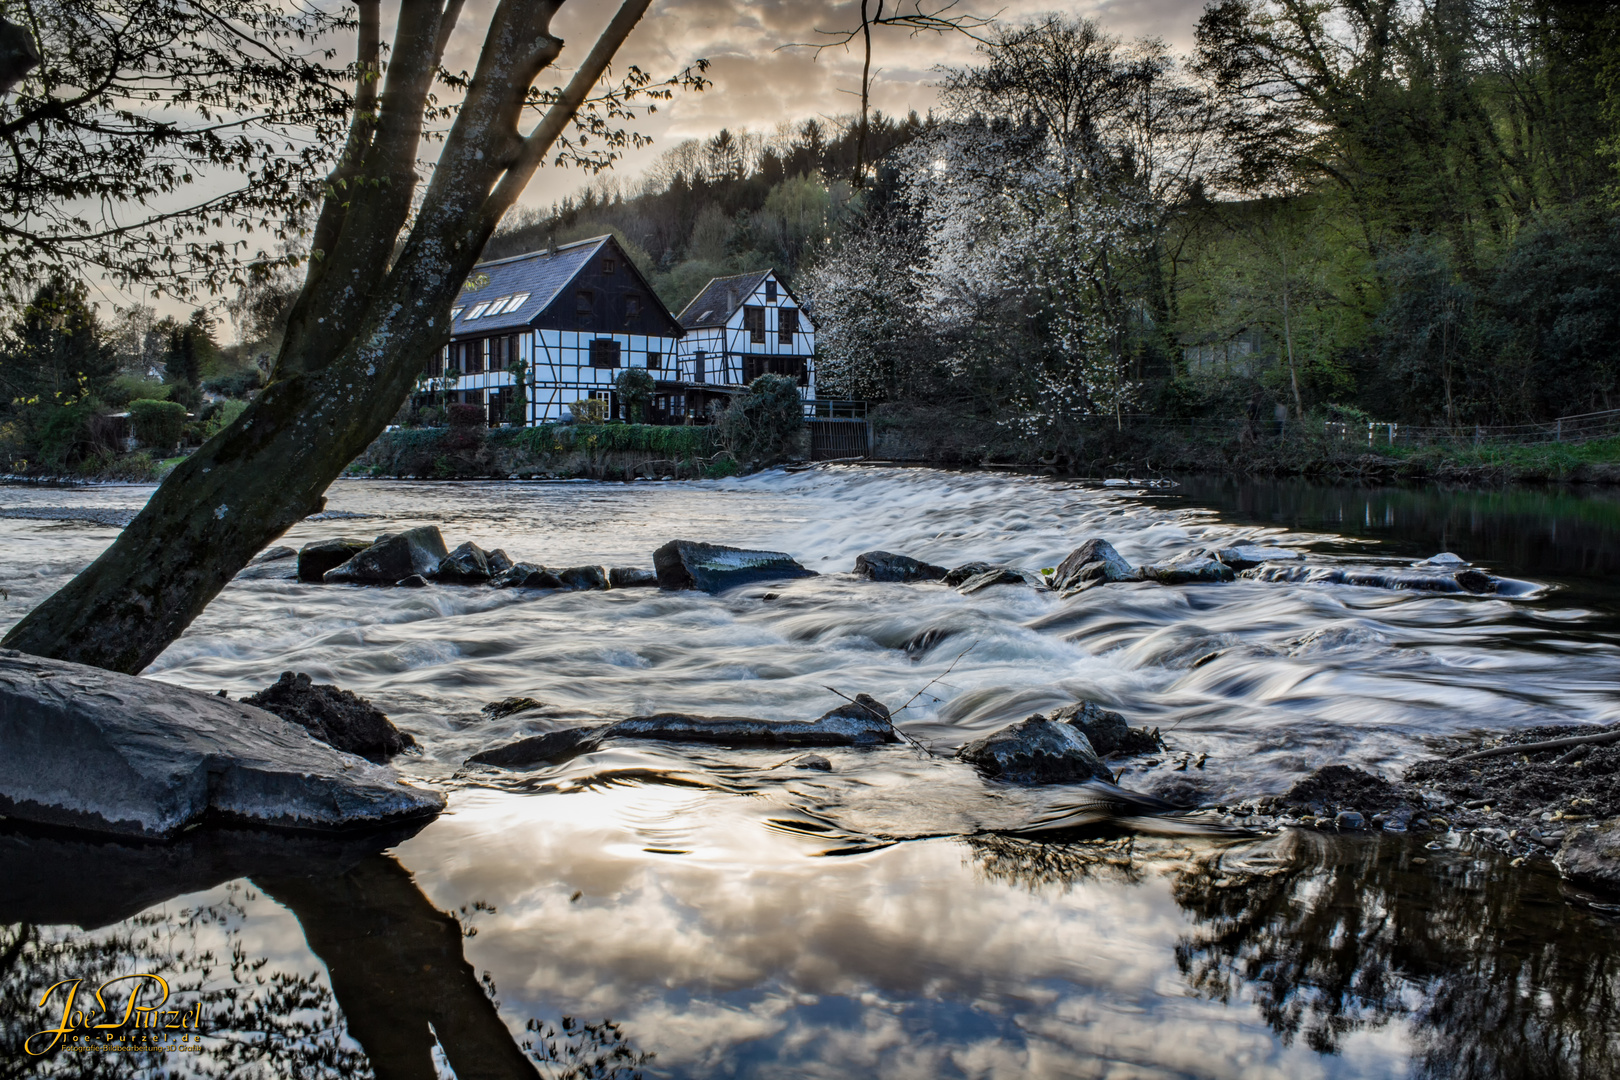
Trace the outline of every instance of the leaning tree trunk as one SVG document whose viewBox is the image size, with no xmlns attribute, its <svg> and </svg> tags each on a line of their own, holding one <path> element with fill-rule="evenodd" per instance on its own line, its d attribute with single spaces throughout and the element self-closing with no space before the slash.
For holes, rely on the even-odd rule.
<svg viewBox="0 0 1620 1080">
<path fill-rule="evenodd" d="M 2 644 L 31 653 L 135 674 L 157 657 L 263 546 L 324 505 L 323 492 L 395 415 L 425 364 L 447 339 L 449 308 L 505 209 L 511 206 L 651 0 L 625 0 L 564 91 L 526 138 L 517 129 L 528 89 L 563 47 L 548 29 L 561 1 L 501 0 L 493 15 L 470 87 L 400 253 L 390 260 L 410 216 L 424 112 L 461 0 L 403 0 L 385 81 L 376 97 L 378 0 L 360 0 L 360 86 L 350 139 L 315 228 L 313 256 L 270 381 L 237 420 L 176 468 L 117 540 L 91 565 L 12 628 Z"/>
</svg>

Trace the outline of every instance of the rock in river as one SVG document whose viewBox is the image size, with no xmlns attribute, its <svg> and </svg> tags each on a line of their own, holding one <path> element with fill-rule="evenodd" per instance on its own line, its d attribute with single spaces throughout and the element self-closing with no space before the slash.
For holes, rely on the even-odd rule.
<svg viewBox="0 0 1620 1080">
<path fill-rule="evenodd" d="M 1592 827 L 1575 827 L 1568 832 L 1554 861 L 1563 877 L 1578 885 L 1620 896 L 1620 818 L 1611 818 Z"/>
<path fill-rule="evenodd" d="M 297 554 L 298 579 L 307 582 L 322 582 L 325 573 L 345 563 L 372 545 L 365 540 L 353 538 L 334 538 L 305 545 Z"/>
<path fill-rule="evenodd" d="M 492 576 L 488 553 L 469 540 L 459 546 L 442 560 L 433 575 L 440 582 L 469 585 L 486 583 Z"/>
<path fill-rule="evenodd" d="M 1303 559 L 1303 553 L 1294 550 L 1260 545 L 1237 545 L 1220 549 L 1215 552 L 1215 557 L 1234 571 L 1241 571 L 1255 568 L 1267 563 L 1282 562 L 1296 562 Z"/>
<path fill-rule="evenodd" d="M 562 582 L 556 573 L 542 566 L 526 562 L 519 562 L 509 568 L 493 580 L 492 584 L 497 588 L 554 589 L 562 588 Z"/>
<path fill-rule="evenodd" d="M 618 589 L 641 587 L 656 587 L 658 583 L 657 571 L 633 567 L 613 567 L 608 570 L 608 580 L 611 588 Z"/>
<path fill-rule="evenodd" d="M 1141 566 L 1138 572 L 1143 580 L 1156 581 L 1165 585 L 1177 585 L 1195 583 L 1229 582 L 1235 579 L 1234 569 L 1217 559 L 1199 554 L 1183 555 L 1166 563 Z"/>
<path fill-rule="evenodd" d="M 1051 588 L 1061 591 L 1079 587 L 1092 581 L 1111 582 L 1135 580 L 1135 569 L 1103 538 L 1091 538 L 1073 551 L 1061 562 L 1052 575 Z"/>
<path fill-rule="evenodd" d="M 673 713 L 628 718 L 601 729 L 604 737 L 661 739 L 666 741 L 716 743 L 741 746 L 807 745 L 824 746 L 870 745 L 899 742 L 886 707 L 866 694 L 859 694 L 853 702 L 844 703 L 811 722 L 782 722 L 743 717 L 710 717 Z"/>
<path fill-rule="evenodd" d="M 417 744 L 412 736 L 397 729 L 387 717 L 367 700 L 334 685 L 313 683 L 309 674 L 284 672 L 276 683 L 243 700 L 244 704 L 261 708 L 308 730 L 313 737 L 338 749 L 379 762 Z"/>
<path fill-rule="evenodd" d="M 437 526 L 425 526 L 377 538 L 376 542 L 324 575 L 323 580 L 328 583 L 392 584 L 412 575 L 430 576 L 436 573 L 448 554 L 441 534 Z"/>
<path fill-rule="evenodd" d="M 274 826 L 321 829 L 360 827 L 437 813 L 445 804 L 440 794 L 406 786 L 392 770 L 320 744 L 299 726 L 243 703 L 150 680 L 4 650 L 0 652 L 0 812 L 21 821 L 162 839 L 210 815 Z"/>
<path fill-rule="evenodd" d="M 940 580 L 948 573 L 946 568 L 926 563 L 908 556 L 882 551 L 871 551 L 857 555 L 854 568 L 855 575 L 874 581 L 885 582 L 909 582 L 923 580 Z"/>
<path fill-rule="evenodd" d="M 1109 711 L 1090 701 L 1082 701 L 1059 709 L 1050 716 L 1053 721 L 1069 724 L 1084 734 L 1098 755 L 1147 753 L 1165 749 L 1163 741 L 1156 732 L 1143 728 L 1131 728 L 1121 714 Z"/>
<path fill-rule="evenodd" d="M 659 588 L 667 590 L 695 589 L 710 593 L 760 581 L 816 576 L 815 572 L 805 568 L 785 553 L 749 550 L 675 539 L 657 549 L 654 558 Z"/>
<path fill-rule="evenodd" d="M 1023 568 L 1010 566 L 991 566 L 981 572 L 966 578 L 958 587 L 958 591 L 966 595 L 971 595 L 991 586 L 1005 584 L 1022 585 L 1042 590 L 1047 588 L 1046 584 L 1039 574 Z"/>
<path fill-rule="evenodd" d="M 1100 760 L 1094 747 L 1083 732 L 1071 724 L 1055 721 L 1038 714 L 966 744 L 958 750 L 957 756 L 993 778 L 1023 783 L 1070 783 L 1094 780 L 1112 781 L 1112 773 Z"/>
</svg>

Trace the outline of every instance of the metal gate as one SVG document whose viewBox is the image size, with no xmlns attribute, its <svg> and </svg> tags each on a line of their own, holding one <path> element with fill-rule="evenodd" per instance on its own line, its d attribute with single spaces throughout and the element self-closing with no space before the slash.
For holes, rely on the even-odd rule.
<svg viewBox="0 0 1620 1080">
<path fill-rule="evenodd" d="M 811 460 L 818 461 L 868 457 L 871 447 L 871 432 L 869 423 L 865 420 L 843 419 L 808 419 L 811 438 Z"/>
</svg>

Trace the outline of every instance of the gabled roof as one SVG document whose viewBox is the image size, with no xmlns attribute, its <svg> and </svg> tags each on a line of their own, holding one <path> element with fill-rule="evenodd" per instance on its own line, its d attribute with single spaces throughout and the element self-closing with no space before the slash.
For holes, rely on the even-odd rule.
<svg viewBox="0 0 1620 1080">
<path fill-rule="evenodd" d="M 744 274 L 712 278 L 705 287 L 676 317 L 683 327 L 689 330 L 704 327 L 724 327 L 731 317 L 773 272 L 769 269 Z"/>
<path fill-rule="evenodd" d="M 477 264 L 472 271 L 474 277 L 481 274 L 488 277 L 488 283 L 475 290 L 465 290 L 453 305 L 462 311 L 452 322 L 452 334 L 493 332 L 526 326 L 545 309 L 603 246 L 612 240 L 611 236 L 601 236 L 540 251 Z M 481 304 L 503 297 L 513 297 L 528 292 L 528 298 L 514 310 L 470 320 L 465 317 Z"/>
<path fill-rule="evenodd" d="M 660 316 L 671 336 L 681 337 L 683 330 L 614 238 L 609 234 L 534 252 L 476 264 L 470 277 L 487 276 L 488 282 L 475 290 L 465 290 L 452 306 L 460 312 L 451 325 L 452 335 L 494 333 L 528 326 L 548 310 L 604 247 L 612 247 L 624 269 L 639 283 L 652 306 L 651 313 Z M 495 314 L 481 314 L 476 320 L 467 318 L 479 305 L 507 297 L 509 302 Z M 511 301 L 526 295 L 523 302 L 510 311 Z"/>
</svg>

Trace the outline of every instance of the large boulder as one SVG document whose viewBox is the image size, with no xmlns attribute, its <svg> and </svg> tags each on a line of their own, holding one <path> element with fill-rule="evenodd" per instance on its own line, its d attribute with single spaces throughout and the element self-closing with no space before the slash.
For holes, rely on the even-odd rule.
<svg viewBox="0 0 1620 1080">
<path fill-rule="evenodd" d="M 310 676 L 303 673 L 284 672 L 276 683 L 243 700 L 244 704 L 261 708 L 304 728 L 316 739 L 338 749 L 380 762 L 417 744 L 412 736 L 397 729 L 386 715 L 361 696 L 329 684 L 314 684 Z"/>
<path fill-rule="evenodd" d="M 0 650 L 0 813 L 17 821 L 163 839 L 210 815 L 271 826 L 314 829 L 365 827 L 437 813 L 444 808 L 443 796 L 406 785 L 391 769 L 318 743 L 300 726 L 242 702 L 96 668 Z"/>
<path fill-rule="evenodd" d="M 886 708 L 868 695 L 861 694 L 811 722 L 784 722 L 741 717 L 712 717 L 673 713 L 662 713 L 631 718 L 608 725 L 602 732 L 603 737 L 657 739 L 666 741 L 716 743 L 740 746 L 812 745 L 827 746 L 870 745 L 899 742 Z"/>
<path fill-rule="evenodd" d="M 1589 827 L 1575 827 L 1568 832 L 1554 861 L 1562 876 L 1577 885 L 1610 894 L 1620 894 L 1620 818 L 1612 818 Z"/>
<path fill-rule="evenodd" d="M 471 585 L 487 583 L 492 575 L 489 558 L 490 554 L 471 541 L 467 541 L 456 548 L 442 559 L 433 575 L 436 580 L 445 583 Z"/>
<path fill-rule="evenodd" d="M 958 758 L 974 765 L 991 778 L 1022 783 L 1072 783 L 1093 780 L 1112 781 L 1112 774 L 1084 733 L 1078 727 L 1037 714 L 968 743 L 957 751 Z"/>
<path fill-rule="evenodd" d="M 370 546 L 339 566 L 326 572 L 322 579 L 328 583 L 391 584 L 413 575 L 427 577 L 436 573 L 448 554 L 441 534 L 437 526 L 424 526 L 380 537 Z"/>
<path fill-rule="evenodd" d="M 755 582 L 817 576 L 815 572 L 805 568 L 785 553 L 751 550 L 675 539 L 655 550 L 654 559 L 659 588 L 666 590 L 694 589 L 714 593 Z"/>
<path fill-rule="evenodd" d="M 1135 580 L 1135 569 L 1103 538 L 1091 538 L 1075 549 L 1058 566 L 1051 577 L 1051 588 L 1062 591 L 1081 587 L 1093 582 L 1113 582 Z"/>
<path fill-rule="evenodd" d="M 923 580 L 940 580 L 948 573 L 946 568 L 923 562 L 908 556 L 882 551 L 871 551 L 857 555 L 853 572 L 858 576 L 874 581 L 885 582 L 909 582 Z"/>
<path fill-rule="evenodd" d="M 299 580 L 309 582 L 321 582 L 327 572 L 347 562 L 356 555 L 370 547 L 370 542 L 355 538 L 339 537 L 306 544 L 297 554 L 297 575 Z"/>
</svg>

